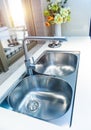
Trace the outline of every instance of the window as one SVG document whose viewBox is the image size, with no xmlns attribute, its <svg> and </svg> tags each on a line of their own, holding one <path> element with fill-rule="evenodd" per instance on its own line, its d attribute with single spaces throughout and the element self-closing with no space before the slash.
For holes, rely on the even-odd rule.
<svg viewBox="0 0 91 130">
<path fill-rule="evenodd" d="M 21 0 L 8 0 L 10 11 L 11 16 L 13 23 L 15 27 L 20 26 L 24 26 L 25 25 L 24 18 L 24 14 Z"/>
</svg>

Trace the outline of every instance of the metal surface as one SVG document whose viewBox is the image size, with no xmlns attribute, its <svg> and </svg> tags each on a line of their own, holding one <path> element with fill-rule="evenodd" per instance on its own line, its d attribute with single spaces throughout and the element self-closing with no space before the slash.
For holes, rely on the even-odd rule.
<svg viewBox="0 0 91 130">
<path fill-rule="evenodd" d="M 77 62 L 77 56 L 71 53 L 64 52 L 52 51 L 46 51 L 46 52 L 42 54 L 38 60 L 35 65 L 34 71 L 38 73 L 43 74 L 58 76 L 68 75 L 74 72 L 76 68 Z"/>
<path fill-rule="evenodd" d="M 55 41 L 60 41 L 58 42 L 66 41 L 68 40 L 64 37 L 50 37 L 36 36 L 28 36 L 30 37 L 26 37 L 23 41 L 23 45 L 25 56 L 25 63 L 27 71 L 28 76 L 29 75 L 33 74 L 33 70 L 34 66 L 32 59 L 30 61 L 30 58 L 28 54 L 27 45 L 27 40 L 45 40 L 43 41 L 49 40 L 54 42 Z M 31 43 L 31 42 L 30 41 L 30 43 Z"/>
<path fill-rule="evenodd" d="M 72 96 L 72 89 L 70 85 L 65 81 L 61 79 L 50 77 L 52 76 L 38 75 L 32 75 L 34 76 L 25 77 L 27 78 L 23 79 L 9 95 L 8 97 L 8 101 L 10 105 L 15 111 L 20 112 L 24 114 L 38 118 L 44 120 L 52 120 L 58 118 L 62 116 L 67 112 L 70 107 Z"/>
<path fill-rule="evenodd" d="M 61 46 L 61 42 L 59 41 L 53 41 L 55 42 L 51 41 L 53 42 L 49 43 L 48 47 L 53 48 L 57 48 Z"/>
<path fill-rule="evenodd" d="M 36 61 L 34 61 L 34 59 L 31 60 L 35 62 L 33 64 L 39 65 L 36 67 L 39 67 L 40 62 L 38 61 L 42 61 L 41 65 L 44 65 L 43 70 L 46 68 L 50 70 L 51 70 L 48 75 L 50 75 L 50 72 L 52 72 L 51 75 L 53 76 L 48 76 L 43 74 L 43 71 L 41 71 L 41 75 L 38 74 L 40 73 L 32 73 L 37 75 L 32 75 L 24 79 L 24 76 L 19 79 L 18 79 L 17 83 L 14 84 L 13 89 L 12 89 L 8 91 L 10 92 L 6 93 L 6 97 L 0 105 L 0 106 L 10 110 L 16 111 L 30 116 L 44 120 L 50 123 L 51 123 L 55 124 L 59 126 L 68 124 L 71 127 L 74 108 L 75 95 L 77 78 L 79 64 L 80 56 L 80 52 L 74 51 L 73 52 L 67 51 L 46 51 L 40 55 Z M 62 71 L 64 75 L 60 74 L 62 75 L 57 74 L 60 72 L 53 70 L 56 68 L 55 70 L 57 70 L 57 66 L 59 64 L 64 66 L 67 65 L 65 68 L 66 68 L 66 71 Z M 19 83 L 19 80 L 20 82 L 22 78 L 22 82 Z M 68 68 L 72 67 L 71 68 L 71 69 Z M 53 64 L 53 69 L 52 67 Z M 47 65 L 46 63 L 47 61 Z"/>
</svg>

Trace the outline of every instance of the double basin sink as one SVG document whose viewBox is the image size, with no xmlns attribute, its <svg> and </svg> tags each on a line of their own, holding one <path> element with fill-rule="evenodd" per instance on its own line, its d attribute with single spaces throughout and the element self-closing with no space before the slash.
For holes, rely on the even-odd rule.
<svg viewBox="0 0 91 130">
<path fill-rule="evenodd" d="M 79 52 L 73 51 L 74 52 L 60 51 L 46 51 L 42 53 L 35 62 L 35 67 L 33 71 L 33 75 L 27 76 L 23 78 L 21 82 L 17 84 L 14 88 L 8 95 L 6 99 L 2 102 L 1 106 L 6 107 L 7 109 L 11 108 L 10 109 L 27 115 L 43 120 L 50 122 L 55 121 L 53 120 L 61 119 L 67 115 L 67 117 L 68 121 L 66 121 L 69 125 L 70 126 L 72 122 L 72 118 L 74 103 L 76 87 L 77 76 L 79 61 Z"/>
</svg>

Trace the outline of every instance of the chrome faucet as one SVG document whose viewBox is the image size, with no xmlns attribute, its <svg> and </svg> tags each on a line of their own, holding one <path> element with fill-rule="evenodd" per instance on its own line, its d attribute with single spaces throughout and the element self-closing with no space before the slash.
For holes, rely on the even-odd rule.
<svg viewBox="0 0 91 130">
<path fill-rule="evenodd" d="M 24 38 L 23 42 L 23 46 L 25 55 L 25 63 L 27 71 L 28 76 L 29 75 L 32 75 L 33 74 L 33 70 L 35 67 L 33 56 L 31 60 L 30 60 L 28 53 L 27 46 L 27 42 L 25 41 L 30 40 L 45 40 L 58 41 L 63 42 L 61 41 L 66 41 L 68 40 L 64 37 L 53 37 L 39 36 L 29 36 L 25 38 Z"/>
</svg>

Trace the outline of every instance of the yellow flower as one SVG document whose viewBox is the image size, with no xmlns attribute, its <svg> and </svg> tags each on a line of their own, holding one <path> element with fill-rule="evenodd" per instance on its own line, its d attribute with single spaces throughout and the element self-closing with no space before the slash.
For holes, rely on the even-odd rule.
<svg viewBox="0 0 91 130">
<path fill-rule="evenodd" d="M 54 19 L 55 23 L 56 23 L 58 24 L 63 23 L 63 16 L 62 18 L 60 14 L 57 14 Z"/>
<path fill-rule="evenodd" d="M 44 16 L 49 16 L 50 14 L 51 13 L 47 10 L 44 10 Z"/>
</svg>

